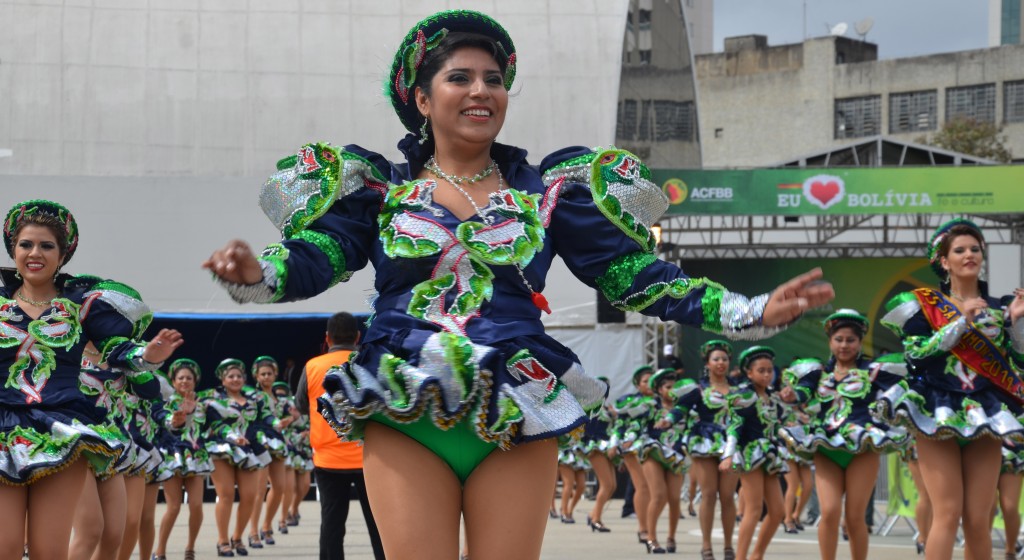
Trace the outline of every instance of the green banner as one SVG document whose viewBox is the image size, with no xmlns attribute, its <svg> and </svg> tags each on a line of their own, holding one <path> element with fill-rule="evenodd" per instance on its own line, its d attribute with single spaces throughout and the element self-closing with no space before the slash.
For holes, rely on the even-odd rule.
<svg viewBox="0 0 1024 560">
<path fill-rule="evenodd" d="M 682 268 L 691 276 L 706 277 L 722 284 L 731 290 L 750 296 L 768 292 L 786 280 L 815 267 L 822 267 L 825 280 L 832 283 L 837 296 L 829 307 L 810 311 L 799 321 L 783 332 L 764 341 L 752 342 L 734 342 L 734 356 L 752 344 L 766 344 L 776 350 L 778 366 L 786 366 L 794 357 L 826 359 L 831 355 L 821 320 L 838 308 L 854 308 L 869 318 L 869 330 L 863 345 L 864 354 L 875 356 L 890 352 L 902 352 L 902 343 L 894 333 L 879 324 L 886 302 L 899 293 L 920 287 L 937 285 L 938 280 L 923 258 L 852 258 L 845 259 L 683 259 Z M 699 346 L 708 340 L 720 337 L 707 332 L 689 328 L 684 330 L 680 354 L 686 370 L 693 377 L 697 377 L 703 366 L 699 354 Z"/>
<path fill-rule="evenodd" d="M 892 453 L 887 456 L 888 490 L 888 501 L 887 514 L 913 518 L 917 515 L 915 511 L 918 499 L 918 493 L 909 469 L 899 453 Z"/>
<path fill-rule="evenodd" d="M 795 168 L 739 170 L 652 170 L 652 179 L 662 187 L 670 202 L 669 215 L 808 215 L 831 214 L 1000 213 L 1024 212 L 1024 165 L 1003 166 L 923 167 L 843 168 Z"/>
</svg>

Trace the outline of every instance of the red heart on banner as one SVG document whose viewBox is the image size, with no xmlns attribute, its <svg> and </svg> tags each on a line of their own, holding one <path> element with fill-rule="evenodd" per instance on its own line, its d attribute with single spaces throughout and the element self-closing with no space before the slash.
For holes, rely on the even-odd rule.
<svg viewBox="0 0 1024 560">
<path fill-rule="evenodd" d="M 820 182 L 822 181 L 816 181 L 812 183 L 810 190 L 810 196 L 820 202 L 822 206 L 828 206 L 831 201 L 840 195 L 841 188 L 836 181 Z"/>
</svg>

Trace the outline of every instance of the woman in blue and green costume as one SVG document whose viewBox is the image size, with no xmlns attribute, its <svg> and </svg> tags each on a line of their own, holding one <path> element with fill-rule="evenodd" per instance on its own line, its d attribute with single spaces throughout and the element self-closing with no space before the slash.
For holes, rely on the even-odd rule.
<svg viewBox="0 0 1024 560">
<path fill-rule="evenodd" d="M 738 534 L 737 552 L 740 560 L 761 560 L 782 519 L 783 509 L 781 486 L 778 475 L 787 469 L 777 434 L 781 404 L 770 391 L 776 371 L 774 365 L 775 352 L 767 346 L 752 346 L 739 355 L 739 365 L 749 381 L 726 398 L 727 416 L 726 439 L 719 468 L 724 472 L 731 470 L 739 473 L 742 486 L 744 508 Z M 759 521 L 761 525 L 753 552 L 747 556 Z M 762 504 L 767 512 L 762 521 Z"/>
<path fill-rule="evenodd" d="M 867 557 L 869 531 L 864 516 L 877 476 L 881 453 L 903 450 L 909 442 L 906 430 L 872 419 L 869 408 L 880 394 L 904 379 L 906 371 L 901 355 L 888 355 L 874 362 L 862 354 L 863 340 L 868 331 L 868 318 L 853 309 L 841 309 L 826 318 L 823 324 L 831 355 L 826 364 L 814 359 L 797 360 L 784 372 L 787 388 L 780 393 L 786 402 L 803 404 L 813 417 L 809 425 L 785 426 L 781 432 L 794 454 L 814 455 L 816 488 L 821 510 L 821 521 L 818 528 L 820 555 L 827 560 L 835 559 L 840 523 L 845 509 L 845 522 L 850 541 L 851 557 L 855 560 L 863 560 Z"/>
<path fill-rule="evenodd" d="M 679 380 L 672 389 L 677 401 L 673 412 L 676 422 L 684 422 L 685 445 L 692 462 L 692 472 L 701 488 L 701 499 L 699 517 L 702 536 L 701 559 L 709 560 L 714 558 L 711 541 L 716 503 L 721 503 L 721 518 L 724 540 L 724 559 L 734 560 L 735 552 L 732 546 L 737 511 L 735 498 L 739 477 L 732 471 L 720 471 L 718 467 L 725 444 L 726 404 L 730 394 L 737 389 L 730 383 L 728 376 L 732 352 L 731 344 L 722 340 L 711 340 L 701 346 L 700 350 L 704 366 L 704 374 L 699 381 L 688 379 Z"/>
<path fill-rule="evenodd" d="M 378 522 L 388 557 L 451 558 L 458 554 L 459 518 L 465 514 L 468 542 L 474 556 L 530 558 L 539 555 L 556 468 L 557 436 L 578 431 L 607 391 L 606 385 L 585 374 L 575 354 L 545 334 L 539 314 L 550 307 L 541 293 L 556 254 L 587 285 L 598 288 L 616 306 L 748 339 L 768 336 L 832 296 L 831 286 L 812 284 L 821 271 L 799 277 L 774 292 L 749 299 L 706 279 L 688 277 L 675 265 L 657 260 L 651 226 L 667 209 L 667 200 L 637 156 L 614 148 L 566 148 L 530 166 L 525 150 L 497 143 L 519 61 L 509 34 L 489 16 L 463 9 L 436 13 L 413 26 L 395 56 L 386 92 L 409 134 L 399 145 L 405 161 L 394 164 L 363 147 L 309 144 L 281 162 L 262 194 L 263 207 L 284 237 L 257 258 L 244 242 L 232 240 L 204 263 L 240 302 L 290 301 L 315 296 L 371 262 L 376 272 L 375 316 L 356 359 L 327 377 L 327 415 L 345 438 L 365 440 L 365 464 L 370 498 L 375 511 L 387 512 Z M 484 505 L 503 504 L 496 516 Z"/>
<path fill-rule="evenodd" d="M 286 534 L 289 526 L 298 525 L 298 508 L 308 492 L 311 485 L 311 476 L 314 466 L 312 460 L 312 450 L 309 439 L 310 423 L 309 416 L 299 413 L 289 385 L 283 381 L 273 382 L 272 390 L 277 398 L 286 400 L 296 419 L 282 431 L 288 446 L 288 458 L 286 462 L 286 482 L 285 487 L 286 493 L 282 498 L 281 519 L 278 525 L 279 531 Z"/>
<path fill-rule="evenodd" d="M 783 525 L 786 533 L 797 534 L 804 530 L 800 517 L 813 492 L 813 455 L 794 452 L 787 447 L 783 451 L 786 457 L 787 471 L 784 476 L 786 487 L 784 495 L 784 514 Z M 783 401 L 780 423 L 783 428 L 810 424 L 811 419 L 800 402 L 787 403 Z M 791 388 L 798 380 L 789 367 L 782 371 L 781 390 L 785 391 L 787 387 Z M 794 364 L 799 360 L 795 359 Z"/>
<path fill-rule="evenodd" d="M 261 398 L 253 398 L 253 391 L 245 389 L 245 364 L 238 359 L 226 358 L 217 367 L 214 372 L 221 382 L 221 386 L 200 397 L 205 403 L 210 427 L 207 436 L 206 448 L 215 465 L 211 476 L 218 498 L 214 513 L 218 531 L 217 556 L 246 555 L 248 552 L 240 538 L 249 521 L 257 499 L 259 471 L 271 462 L 270 452 L 258 442 L 258 425 L 268 421 L 270 414 Z M 228 530 L 236 485 L 238 489 L 239 502 L 234 530 L 229 539 Z"/>
<path fill-rule="evenodd" d="M 997 489 L 999 495 L 998 502 L 994 504 L 992 512 L 993 517 L 997 512 L 1002 516 L 1004 527 L 1004 556 L 1005 560 L 1017 560 L 1017 547 L 1021 525 L 1020 501 L 1024 479 L 1024 446 L 1009 440 L 1004 440 L 1001 453 L 1002 459 Z"/>
<path fill-rule="evenodd" d="M 155 370 L 182 342 L 177 331 L 161 331 L 147 346 L 138 341 L 152 316 L 136 291 L 120 283 L 91 276 L 72 276 L 59 271 L 71 260 L 79 241 L 78 225 L 68 208 L 47 200 L 32 200 L 16 204 L 7 214 L 3 225 L 5 246 L 16 267 L 0 270 L 0 367 L 9 374 L 0 391 L 0 504 L 0 551 L 13 556 L 23 548 L 27 534 L 29 552 L 34 558 L 67 558 L 74 509 L 67 506 L 77 500 L 82 491 L 88 462 L 100 473 L 118 457 L 125 444 L 124 436 L 105 427 L 105 420 L 78 384 L 84 346 L 92 340 L 100 351 L 99 360 L 117 368 L 135 371 Z"/>
<path fill-rule="evenodd" d="M 164 406 L 166 413 L 165 423 L 164 460 L 160 470 L 166 504 L 166 509 L 160 524 L 159 536 L 153 560 L 164 560 L 166 553 L 166 548 L 185 496 L 189 497 L 189 511 L 188 534 L 185 550 L 194 554 L 195 542 L 203 521 L 203 485 L 205 476 L 213 472 L 213 464 L 205 445 L 211 417 L 207 415 L 207 403 L 197 397 L 196 390 L 201 379 L 201 370 L 197 362 L 187 358 L 181 358 L 172 362 L 168 370 L 174 392 L 168 399 Z"/>
<path fill-rule="evenodd" d="M 951 557 L 958 525 L 963 525 L 966 558 L 987 557 L 991 552 L 990 511 L 995 496 L 1003 438 L 1024 441 L 1024 429 L 1018 419 L 1024 409 L 1021 376 L 1024 365 L 1024 292 L 1018 287 L 1013 295 L 999 299 L 989 296 L 987 285 L 980 277 L 985 257 L 985 239 L 980 229 L 970 220 L 958 218 L 939 226 L 926 249 L 932 269 L 941 279 L 938 289 L 921 288 L 898 295 L 889 304 L 881 323 L 902 337 L 909 374 L 907 379 L 883 393 L 873 411 L 885 422 L 904 425 L 914 433 L 922 477 L 934 509 L 925 554 L 928 560 Z"/>
<path fill-rule="evenodd" d="M 633 504 L 638 526 L 637 538 L 640 543 L 646 545 L 649 539 L 647 514 L 650 497 L 648 486 L 640 460 L 640 455 L 645 439 L 646 420 L 650 411 L 655 405 L 656 400 L 648 381 L 655 371 L 652 366 L 644 365 L 635 369 L 630 379 L 636 391 L 622 396 L 615 401 L 612 407 L 615 417 L 612 427 L 612 456 L 619 459 L 626 468 L 634 489 Z"/>
<path fill-rule="evenodd" d="M 615 465 L 612 458 L 614 446 L 611 428 L 614 418 L 610 404 L 604 404 L 598 410 L 587 422 L 582 439 L 583 450 L 589 462 L 598 484 L 593 507 L 591 511 L 587 516 L 587 523 L 591 528 L 592 532 L 608 532 L 612 531 L 602 522 L 604 507 L 613 496 L 617 484 L 615 470 Z M 598 376 L 598 380 L 609 383 L 608 377 Z"/>
<path fill-rule="evenodd" d="M 270 453 L 271 461 L 267 466 L 259 470 L 257 503 L 251 515 L 249 541 L 251 548 L 262 548 L 264 542 L 269 545 L 274 545 L 272 521 L 278 510 L 290 479 L 290 475 L 287 471 L 288 449 L 283 432 L 294 420 L 291 403 L 286 399 L 280 399 L 273 393 L 273 385 L 278 379 L 278 364 L 274 358 L 264 355 L 256 358 L 250 371 L 255 384 L 255 389 L 249 393 L 250 397 L 262 401 L 264 408 L 268 413 L 266 421 L 256 424 L 256 439 Z M 263 494 L 269 480 L 270 490 Z M 263 513 L 262 525 L 259 521 Z M 265 503 L 266 512 L 262 511 Z M 288 532 L 285 525 L 283 532 Z"/>
<path fill-rule="evenodd" d="M 647 382 L 654 396 L 654 404 L 647 413 L 643 447 L 640 453 L 643 471 L 650 496 L 647 513 L 649 539 L 646 545 L 649 552 L 676 552 L 676 531 L 681 512 L 680 497 L 686 466 L 686 457 L 681 434 L 672 415 L 676 400 L 672 390 L 678 378 L 675 369 L 665 368 L 654 373 Z M 657 536 L 657 522 L 666 505 L 668 505 L 668 535 L 665 548 L 660 546 Z"/>
<path fill-rule="evenodd" d="M 575 520 L 573 514 L 576 506 L 586 491 L 586 474 L 590 467 L 589 462 L 578 439 L 565 435 L 558 437 L 558 477 L 562 483 L 560 507 L 560 522 L 567 524 L 574 524 Z"/>
</svg>

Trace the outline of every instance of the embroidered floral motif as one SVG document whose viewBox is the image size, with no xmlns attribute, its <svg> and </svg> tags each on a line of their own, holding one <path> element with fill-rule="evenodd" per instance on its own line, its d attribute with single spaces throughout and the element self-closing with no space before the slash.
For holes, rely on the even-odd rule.
<svg viewBox="0 0 1024 560">
<path fill-rule="evenodd" d="M 42 402 L 42 392 L 56 366 L 54 347 L 70 350 L 78 341 L 81 330 L 79 319 L 79 306 L 67 299 L 59 298 L 52 301 L 51 309 L 35 320 L 31 321 L 24 331 L 5 321 L 0 322 L 0 348 L 18 347 L 14 360 L 4 387 L 19 389 L 25 395 L 27 404 Z M 15 301 L 0 297 L 0 316 L 12 316 Z"/>
</svg>

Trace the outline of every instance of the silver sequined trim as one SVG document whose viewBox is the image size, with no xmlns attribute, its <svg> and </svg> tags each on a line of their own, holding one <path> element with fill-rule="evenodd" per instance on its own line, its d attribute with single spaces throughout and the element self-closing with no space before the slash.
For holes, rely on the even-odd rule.
<svg viewBox="0 0 1024 560">
<path fill-rule="evenodd" d="M 273 303 L 277 288 L 277 279 L 276 268 L 267 261 L 260 261 L 263 277 L 262 282 L 250 285 L 238 284 L 226 281 L 218 277 L 214 278 L 224 288 L 236 303 Z"/>
<path fill-rule="evenodd" d="M 1015 352 L 1020 354 L 1024 354 L 1024 316 L 1014 321 L 1009 329 L 1012 346 Z"/>
<path fill-rule="evenodd" d="M 942 337 L 938 344 L 939 349 L 947 352 L 957 345 L 961 338 L 969 329 L 969 325 L 966 316 L 961 316 L 960 318 L 944 327 L 940 330 Z"/>
<path fill-rule="evenodd" d="M 98 290 L 85 293 L 85 299 L 97 294 L 99 300 L 109 304 L 123 316 L 131 322 L 136 323 L 151 312 L 147 305 L 141 300 L 114 290 Z"/>
<path fill-rule="evenodd" d="M 798 379 L 803 377 L 815 371 L 823 369 L 822 363 L 815 361 L 802 361 L 791 366 L 786 369 L 794 373 Z"/>
<path fill-rule="evenodd" d="M 889 324 L 894 325 L 902 331 L 904 326 L 921 308 L 919 303 L 916 299 L 907 301 L 899 305 L 895 308 L 887 313 L 880 321 L 884 324 Z"/>
<path fill-rule="evenodd" d="M 720 313 L 723 335 L 733 340 L 758 340 L 770 337 L 785 330 L 789 325 L 770 327 L 760 325 L 770 294 L 763 294 L 750 299 L 741 294 L 725 291 L 721 300 Z"/>
</svg>

